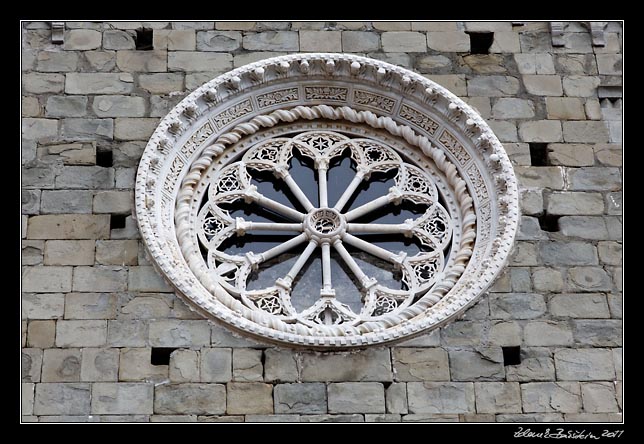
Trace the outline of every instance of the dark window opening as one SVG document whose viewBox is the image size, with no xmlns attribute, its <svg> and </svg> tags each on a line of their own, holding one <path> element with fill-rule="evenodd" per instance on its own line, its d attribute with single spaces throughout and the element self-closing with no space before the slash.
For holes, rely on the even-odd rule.
<svg viewBox="0 0 644 444">
<path fill-rule="evenodd" d="M 141 28 L 136 30 L 136 35 L 135 39 L 136 49 L 139 50 L 153 50 L 153 30 L 150 28 Z"/>
<path fill-rule="evenodd" d="M 507 347 L 502 347 L 504 366 L 512 365 L 519 365 L 521 362 L 520 350 L 520 346 L 509 346 Z"/>
<path fill-rule="evenodd" d="M 110 217 L 110 229 L 122 229 L 126 227 L 126 217 L 129 215 L 117 214 L 111 214 Z"/>
<path fill-rule="evenodd" d="M 489 54 L 489 50 L 493 42 L 494 38 L 494 32 L 469 32 L 471 50 L 470 51 L 471 54 Z"/>
<path fill-rule="evenodd" d="M 559 226 L 558 221 L 560 217 L 546 213 L 538 217 L 540 227 L 543 231 L 554 232 L 559 232 Z"/>
<path fill-rule="evenodd" d="M 106 150 L 98 149 L 96 153 L 96 165 L 103 167 L 113 167 L 113 155 L 112 150 L 108 149 Z"/>
<path fill-rule="evenodd" d="M 531 166 L 549 166 L 547 151 L 547 143 L 529 143 L 529 147 L 531 162 Z"/>
<path fill-rule="evenodd" d="M 169 365 L 170 357 L 171 353 L 178 348 L 167 348 L 163 347 L 159 348 L 153 347 L 151 350 L 151 364 L 156 366 L 163 365 Z"/>
</svg>

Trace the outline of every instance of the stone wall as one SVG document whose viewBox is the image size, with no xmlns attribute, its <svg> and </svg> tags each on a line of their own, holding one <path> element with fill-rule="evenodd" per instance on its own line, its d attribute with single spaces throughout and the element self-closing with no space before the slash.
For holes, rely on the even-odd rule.
<svg viewBox="0 0 644 444">
<path fill-rule="evenodd" d="M 563 46 L 553 47 L 548 23 L 376 22 L 66 22 L 64 45 L 52 44 L 49 23 L 25 22 L 22 43 L 22 412 L 24 421 L 594 421 L 622 421 L 622 306 L 621 91 L 621 24 L 609 22 L 604 31 L 605 46 L 595 46 L 588 29 L 578 22 L 564 25 Z M 511 265 L 487 295 L 458 322 L 397 346 L 342 354 L 301 352 L 272 348 L 238 338 L 189 311 L 151 267 L 132 216 L 134 174 L 144 146 L 159 121 L 187 93 L 220 73 L 266 57 L 301 51 L 353 52 L 408 67 L 440 83 L 475 107 L 490 124 L 512 158 L 521 186 L 522 221 Z M 494 32 L 489 54 L 471 54 L 471 32 Z M 152 28 L 152 50 L 136 50 L 137 28 Z M 520 347 L 520 364 L 511 365 L 513 347 Z"/>
</svg>

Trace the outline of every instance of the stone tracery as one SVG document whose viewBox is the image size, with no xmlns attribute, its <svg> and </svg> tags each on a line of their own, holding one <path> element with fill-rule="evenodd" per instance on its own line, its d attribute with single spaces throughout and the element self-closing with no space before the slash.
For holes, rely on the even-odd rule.
<svg viewBox="0 0 644 444">
<path fill-rule="evenodd" d="M 137 210 L 142 233 L 157 265 L 194 308 L 239 330 L 270 341 L 321 347 L 350 347 L 402 339 L 436 326 L 463 312 L 490 283 L 508 256 L 518 217 L 515 180 L 507 156 L 484 122 L 470 108 L 438 85 L 401 68 L 359 57 L 330 54 L 311 54 L 280 57 L 247 66 L 214 80 L 194 92 L 164 120 L 153 136 L 141 163 L 137 185 Z M 308 259 L 319 249 L 323 260 L 318 299 L 306 308 L 296 309 L 291 294 Z M 347 305 L 338 296 L 328 261 L 332 253 L 344 262 L 362 291 L 361 308 Z M 261 264 L 279 261 L 282 254 L 299 245 L 302 250 L 286 275 L 274 277 L 273 284 L 262 288 L 248 288 L 247 283 Z M 389 288 L 364 271 L 347 248 L 363 251 L 396 269 L 401 288 Z M 267 250 L 253 249 L 240 256 L 225 249 L 227 241 L 273 230 L 291 238 Z M 396 223 L 363 223 L 360 218 L 387 205 L 398 206 L 405 202 L 424 207 L 419 216 Z M 336 201 L 329 202 L 328 173 L 333 160 L 344 157 L 350 158 L 356 174 Z M 362 239 L 365 234 L 401 235 L 414 240 L 423 248 L 416 255 L 392 251 Z M 261 193 L 253 182 L 254 173 L 272 173 L 293 196 L 295 205 L 287 205 Z M 350 201 L 361 185 L 384 173 L 393 176 L 394 185 L 383 195 L 354 207 Z M 295 156 L 309 159 L 317 178 L 318 196 L 307 195 L 292 174 L 290 164 Z M 278 223 L 232 216 L 224 207 L 237 202 L 262 207 L 284 219 Z M 372 85 L 382 81 L 399 93 L 386 97 Z M 376 114 L 376 103 L 388 104 Z M 320 78 L 329 84 L 320 86 Z"/>
</svg>

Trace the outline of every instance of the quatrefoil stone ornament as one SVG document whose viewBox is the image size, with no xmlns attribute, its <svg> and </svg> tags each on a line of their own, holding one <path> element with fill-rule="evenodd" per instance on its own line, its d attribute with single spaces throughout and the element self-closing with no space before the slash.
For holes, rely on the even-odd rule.
<svg viewBox="0 0 644 444">
<path fill-rule="evenodd" d="M 519 216 L 516 178 L 506 152 L 485 122 L 471 107 L 442 87 L 414 72 L 382 62 L 350 54 L 290 54 L 241 67 L 210 81 L 191 93 L 162 120 L 143 153 L 136 180 L 136 215 L 141 233 L 154 265 L 192 309 L 234 331 L 268 343 L 302 348 L 345 349 L 397 342 L 422 334 L 462 315 L 484 293 L 505 266 L 513 244 Z"/>
</svg>

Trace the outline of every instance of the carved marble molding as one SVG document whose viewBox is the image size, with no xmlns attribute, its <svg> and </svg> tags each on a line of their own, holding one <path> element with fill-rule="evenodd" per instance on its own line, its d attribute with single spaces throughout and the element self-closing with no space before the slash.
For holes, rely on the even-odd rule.
<svg viewBox="0 0 644 444">
<path fill-rule="evenodd" d="M 136 179 L 136 214 L 141 234 L 155 266 L 193 310 L 239 333 L 251 336 L 256 340 L 288 346 L 327 349 L 355 348 L 404 340 L 436 328 L 462 315 L 489 287 L 505 265 L 513 245 L 519 217 L 517 183 L 508 155 L 485 122 L 473 109 L 443 87 L 414 72 L 383 62 L 353 55 L 316 53 L 281 56 L 246 65 L 216 78 L 191 93 L 162 120 L 143 152 Z M 315 303 L 297 310 L 292 292 L 309 258 L 320 253 L 322 274 L 308 283 L 316 286 Z M 239 254 L 226 249 L 227 242 L 248 239 L 249 234 L 262 231 L 290 233 L 290 239 L 267 250 L 255 249 Z M 361 292 L 359 309 L 343 302 L 342 286 L 336 289 L 330 261 L 331 254 L 345 262 Z M 326 181 L 331 162 L 349 158 L 356 174 L 337 201 L 330 201 Z M 400 276 L 397 289 L 366 273 L 347 248 L 375 257 L 391 266 Z M 281 262 L 288 251 L 305 248 L 290 258 L 290 269 L 263 288 L 249 288 L 249 277 L 269 261 Z M 391 208 L 406 204 L 420 208 L 418 216 L 395 224 L 363 223 L 361 218 L 379 208 Z M 406 236 L 420 245 L 415 255 L 388 250 L 365 240 L 364 235 L 376 233 Z M 360 185 L 388 173 L 393 185 L 374 200 L 352 208 L 351 198 L 361 191 Z M 307 196 L 290 173 L 293 157 L 308 158 L 319 190 Z M 279 202 L 257 189 L 256 174 L 271 172 L 295 200 Z M 241 203 L 261 207 L 284 220 L 267 222 L 232 216 L 230 205 Z"/>
</svg>

